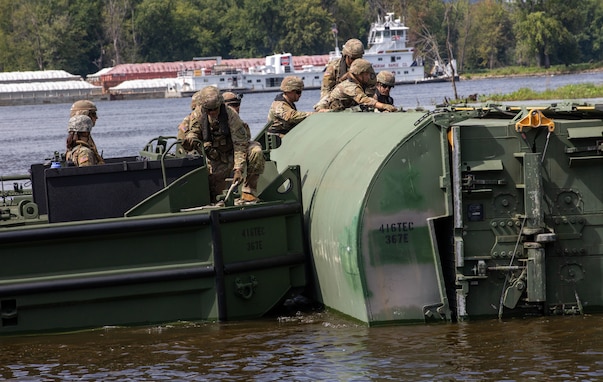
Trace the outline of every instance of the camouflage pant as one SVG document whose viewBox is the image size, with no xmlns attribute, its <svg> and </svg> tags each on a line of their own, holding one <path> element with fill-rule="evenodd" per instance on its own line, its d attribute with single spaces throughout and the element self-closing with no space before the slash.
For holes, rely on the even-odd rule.
<svg viewBox="0 0 603 382">
<path fill-rule="evenodd" d="M 233 153 L 222 153 L 220 160 L 207 159 L 209 173 L 210 195 L 212 201 L 216 201 L 216 197 L 229 188 L 231 184 L 226 179 L 232 176 L 234 165 L 234 158 Z M 243 186 L 242 191 L 252 194 L 257 196 L 257 185 L 259 177 L 264 172 L 265 161 L 261 146 L 258 142 L 250 141 L 247 150 L 247 172 Z"/>
</svg>

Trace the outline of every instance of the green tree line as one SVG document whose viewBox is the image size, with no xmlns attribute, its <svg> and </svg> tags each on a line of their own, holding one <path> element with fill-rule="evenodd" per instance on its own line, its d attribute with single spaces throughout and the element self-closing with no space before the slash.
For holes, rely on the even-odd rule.
<svg viewBox="0 0 603 382">
<path fill-rule="evenodd" d="M 409 42 L 426 61 L 457 59 L 458 71 L 499 68 L 511 65 L 542 66 L 602 61 L 603 57 L 603 1 L 599 0 L 377 0 L 49 0 L 0 0 L 0 71 L 15 71 L 61 69 L 84 76 L 106 67 L 124 63 L 178 61 L 203 56 L 220 56 L 224 58 L 245 58 L 260 57 L 277 52 L 290 52 L 295 55 L 325 54 L 334 49 L 335 39 L 332 30 L 336 27 L 340 46 L 349 38 L 360 38 L 365 44 L 370 23 L 387 12 L 394 12 L 410 27 Z"/>
</svg>

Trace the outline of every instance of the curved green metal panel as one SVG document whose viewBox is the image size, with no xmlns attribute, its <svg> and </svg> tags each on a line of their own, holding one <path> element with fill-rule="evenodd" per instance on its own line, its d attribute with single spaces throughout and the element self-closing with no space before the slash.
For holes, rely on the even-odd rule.
<svg viewBox="0 0 603 382">
<path fill-rule="evenodd" d="M 435 198 L 424 190 L 438 190 L 441 162 L 439 130 L 432 125 L 430 130 L 420 129 L 417 133 L 415 123 L 424 114 L 414 113 L 343 113 L 315 114 L 299 125 L 283 139 L 282 146 L 272 151 L 271 158 L 277 162 L 279 167 L 294 163 L 300 165 L 303 183 L 303 203 L 315 269 L 319 296 L 327 306 L 365 322 L 401 320 L 423 320 L 423 306 L 440 301 L 431 245 L 426 223 L 426 218 L 444 213 L 444 203 L 436 203 Z"/>
</svg>

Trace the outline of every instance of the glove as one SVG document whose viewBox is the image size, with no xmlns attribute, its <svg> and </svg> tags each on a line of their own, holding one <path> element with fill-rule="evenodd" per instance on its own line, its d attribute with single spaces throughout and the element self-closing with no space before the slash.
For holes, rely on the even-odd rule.
<svg viewBox="0 0 603 382">
<path fill-rule="evenodd" d="M 211 142 L 205 142 L 203 146 L 204 147 L 204 151 L 207 157 L 212 160 L 218 160 L 220 156 L 217 150 L 213 147 Z"/>
<path fill-rule="evenodd" d="M 243 175 L 241 169 L 236 169 L 234 170 L 233 179 L 233 184 L 238 184 L 242 183 L 243 179 Z"/>
<path fill-rule="evenodd" d="M 396 112 L 399 110 L 393 105 L 385 104 L 384 106 L 384 110 L 390 112 Z"/>
<path fill-rule="evenodd" d="M 195 147 L 195 143 L 196 137 L 191 135 L 184 138 L 182 142 L 182 146 L 186 151 L 190 151 Z"/>
</svg>

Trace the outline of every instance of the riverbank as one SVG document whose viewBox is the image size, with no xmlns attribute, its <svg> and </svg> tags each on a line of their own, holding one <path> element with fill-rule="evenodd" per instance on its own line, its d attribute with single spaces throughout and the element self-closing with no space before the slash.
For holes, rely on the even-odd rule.
<svg viewBox="0 0 603 382">
<path fill-rule="evenodd" d="M 523 87 L 511 93 L 499 94 L 494 94 L 478 95 L 477 100 L 481 102 L 492 101 L 518 101 L 541 100 L 552 100 L 567 99 L 571 100 L 582 99 L 590 99 L 603 98 L 603 85 L 596 85 L 592 83 L 584 83 L 580 84 L 570 84 L 552 89 L 547 89 L 543 91 L 535 91 L 527 87 Z"/>
<path fill-rule="evenodd" d="M 560 65 L 552 66 L 548 69 L 541 67 L 534 67 L 512 66 L 487 70 L 466 71 L 460 74 L 461 80 L 468 80 L 475 79 L 517 77 L 540 76 L 549 76 L 573 74 L 599 72 L 603 72 L 603 62 L 599 62 L 595 63 L 589 63 L 566 65 Z"/>
</svg>

